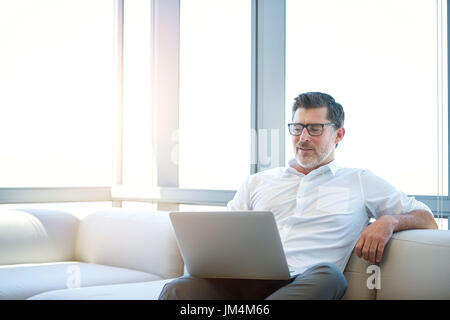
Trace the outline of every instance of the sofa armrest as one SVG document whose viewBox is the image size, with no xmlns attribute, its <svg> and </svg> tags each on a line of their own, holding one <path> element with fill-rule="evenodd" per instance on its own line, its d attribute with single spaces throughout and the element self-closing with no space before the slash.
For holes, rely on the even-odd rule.
<svg viewBox="0 0 450 320">
<path fill-rule="evenodd" d="M 409 230 L 400 232 L 394 234 L 385 249 L 384 255 L 380 267 L 381 278 L 380 289 L 377 290 L 376 299 L 450 299 L 450 231 L 446 230 Z"/>
<path fill-rule="evenodd" d="M 74 216 L 70 214 L 59 210 L 37 209 L 3 210 L 0 210 L 0 265 L 5 265 L 27 263 L 36 263 L 73 260 L 75 256 L 75 243 L 78 224 L 78 219 Z"/>
</svg>

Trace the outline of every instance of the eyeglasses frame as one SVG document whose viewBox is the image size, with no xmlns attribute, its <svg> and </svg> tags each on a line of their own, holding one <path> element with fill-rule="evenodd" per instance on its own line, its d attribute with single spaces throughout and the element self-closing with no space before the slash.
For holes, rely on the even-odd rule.
<svg viewBox="0 0 450 320">
<path fill-rule="evenodd" d="M 307 131 L 310 136 L 320 136 L 322 135 L 324 131 L 324 127 L 330 125 L 337 125 L 334 123 L 312 123 L 308 124 L 296 123 L 288 123 L 288 130 L 291 135 L 295 136 L 299 136 L 303 133 L 303 129 L 307 128 L 306 129 Z M 310 133 L 310 129 L 312 125 L 320 125 L 322 126 L 322 130 L 320 134 L 318 135 L 314 135 Z M 298 135 L 292 134 L 290 128 L 290 127 L 294 125 L 301 125 L 302 127 L 302 129 Z"/>
</svg>

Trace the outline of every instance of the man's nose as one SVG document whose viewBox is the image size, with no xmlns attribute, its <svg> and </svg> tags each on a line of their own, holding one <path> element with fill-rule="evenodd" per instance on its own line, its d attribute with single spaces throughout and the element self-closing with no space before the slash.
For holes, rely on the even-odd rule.
<svg viewBox="0 0 450 320">
<path fill-rule="evenodd" d="M 309 141 L 311 136 L 309 134 L 308 130 L 304 127 L 300 136 L 299 135 L 299 140 L 302 141 Z"/>
</svg>

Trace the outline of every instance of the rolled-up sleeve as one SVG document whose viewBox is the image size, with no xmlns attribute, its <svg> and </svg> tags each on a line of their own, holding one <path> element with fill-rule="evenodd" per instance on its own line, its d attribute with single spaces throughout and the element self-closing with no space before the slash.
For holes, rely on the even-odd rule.
<svg viewBox="0 0 450 320">
<path fill-rule="evenodd" d="M 368 213 L 369 217 L 376 218 L 385 215 L 404 214 L 416 210 L 425 210 L 432 213 L 428 206 L 417 200 L 412 196 L 408 196 L 403 192 L 397 189 L 391 184 L 385 180 L 379 177 L 369 170 L 364 170 L 361 174 L 361 185 L 364 196 L 365 206 Z"/>
</svg>

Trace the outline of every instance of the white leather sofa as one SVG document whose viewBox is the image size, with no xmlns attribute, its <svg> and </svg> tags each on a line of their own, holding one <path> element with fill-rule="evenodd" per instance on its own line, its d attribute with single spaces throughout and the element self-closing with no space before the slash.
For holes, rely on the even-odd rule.
<svg viewBox="0 0 450 320">
<path fill-rule="evenodd" d="M 160 212 L 114 208 L 95 212 L 80 220 L 73 215 L 59 210 L 0 210 L 0 299 L 62 300 L 69 299 L 146 299 L 157 299 L 164 284 L 183 274 L 184 268 L 167 212 Z M 412 230 L 396 233 L 386 248 L 384 258 L 377 271 L 364 260 L 352 255 L 345 271 L 349 286 L 343 299 L 450 299 L 450 231 L 436 230 Z"/>
</svg>

